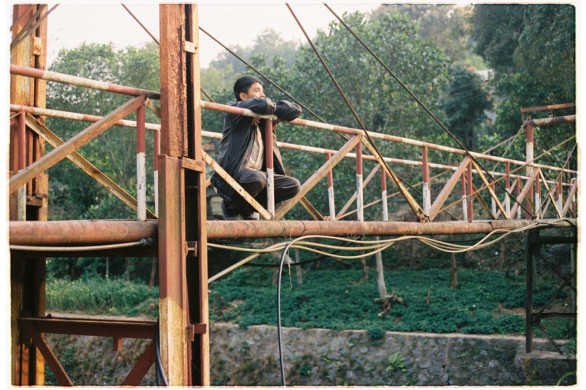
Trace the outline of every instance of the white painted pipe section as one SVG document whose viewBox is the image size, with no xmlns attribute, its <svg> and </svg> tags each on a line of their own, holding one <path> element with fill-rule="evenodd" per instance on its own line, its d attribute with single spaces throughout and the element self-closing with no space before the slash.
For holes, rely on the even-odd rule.
<svg viewBox="0 0 586 390">
<path fill-rule="evenodd" d="M 357 174 L 356 177 L 357 199 L 357 220 L 360 221 L 364 221 L 364 217 L 363 210 L 364 212 L 363 191 L 363 175 L 361 174 Z"/>
<path fill-rule="evenodd" d="M 510 197 L 509 192 L 510 194 L 510 188 L 507 188 L 506 191 L 507 192 L 505 195 L 505 209 L 507 216 L 511 216 L 510 213 Z"/>
<path fill-rule="evenodd" d="M 336 219 L 335 205 L 334 190 L 333 186 L 329 186 L 331 187 L 328 187 L 328 191 L 329 207 L 330 217 L 332 221 L 335 221 Z"/>
<path fill-rule="evenodd" d="M 267 168 L 267 210 L 271 215 L 274 220 L 275 214 L 275 209 L 274 186 L 274 170 L 271 168 Z"/>
<path fill-rule="evenodd" d="M 468 220 L 467 205 L 467 199 L 466 195 L 462 195 L 462 199 L 463 199 L 462 203 L 463 215 L 463 220 L 466 221 Z"/>
<path fill-rule="evenodd" d="M 381 197 L 382 202 L 383 220 L 385 222 L 389 220 L 388 205 L 387 194 L 387 190 L 383 190 L 385 191 L 382 191 L 382 199 Z"/>
<path fill-rule="evenodd" d="M 17 194 L 17 219 L 20 221 L 26 221 L 26 184 L 25 184 L 18 189 Z"/>
<path fill-rule="evenodd" d="M 492 215 L 495 215 L 496 217 L 496 203 L 494 199 L 495 198 L 491 198 L 491 209 Z"/>
<path fill-rule="evenodd" d="M 534 192 L 535 208 L 535 213 L 534 213 L 537 220 L 541 219 L 540 218 L 540 216 L 541 200 L 539 194 L 536 192 Z"/>
<path fill-rule="evenodd" d="M 137 168 L 137 218 L 142 221 L 146 220 L 146 172 L 145 153 L 141 152 L 136 154 Z"/>
<path fill-rule="evenodd" d="M 158 210 L 159 206 L 158 201 L 158 191 L 159 193 L 158 186 L 158 170 L 155 170 L 154 173 L 154 186 L 155 206 L 155 215 L 158 216 Z"/>
<path fill-rule="evenodd" d="M 431 199 L 429 183 L 423 182 L 422 192 L 423 198 L 423 210 L 425 215 L 429 216 L 431 208 Z"/>
</svg>

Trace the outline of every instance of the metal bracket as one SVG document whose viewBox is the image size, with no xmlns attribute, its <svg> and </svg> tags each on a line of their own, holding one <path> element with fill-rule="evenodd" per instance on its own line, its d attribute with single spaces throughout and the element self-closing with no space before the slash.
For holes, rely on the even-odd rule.
<svg viewBox="0 0 586 390">
<path fill-rule="evenodd" d="M 184 157 L 182 158 L 181 159 L 181 168 L 187 169 L 201 173 L 205 172 L 205 165 L 203 161 L 200 161 Z"/>
</svg>

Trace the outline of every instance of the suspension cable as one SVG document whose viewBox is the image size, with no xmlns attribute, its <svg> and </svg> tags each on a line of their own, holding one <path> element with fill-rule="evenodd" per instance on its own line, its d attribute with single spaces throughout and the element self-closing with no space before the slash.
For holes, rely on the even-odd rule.
<svg viewBox="0 0 586 390">
<path fill-rule="evenodd" d="M 518 203 L 520 207 L 528 213 L 528 210 L 511 195 L 506 188 L 504 188 L 501 184 L 497 182 L 487 169 L 475 158 L 474 158 L 470 152 L 457 138 L 427 107 L 398 77 L 368 46 L 350 27 L 342 18 L 340 18 L 326 3 L 325 6 L 340 22 L 359 42 L 387 71 L 417 103 L 457 144 L 466 154 L 469 158 L 477 164 L 487 175 L 493 181 L 512 198 Z"/>
<path fill-rule="evenodd" d="M 157 38 L 144 26 L 141 22 L 129 9 L 125 4 L 121 4 L 122 6 L 131 16 L 143 29 L 153 40 L 155 42 L 160 46 L 160 44 Z"/>
<path fill-rule="evenodd" d="M 362 129 L 370 145 L 372 146 L 374 154 L 380 159 L 379 163 L 384 167 L 386 171 L 402 193 L 414 213 L 419 217 L 423 217 L 423 211 L 420 206 L 416 203 L 407 190 L 401 184 L 397 175 L 390 167 L 383 158 L 382 154 L 370 136 L 363 122 L 358 115 L 353 106 L 345 94 L 332 73 L 315 45 L 307 33 L 294 12 L 288 3 L 285 4 L 300 28 L 331 79 Z"/>
<path fill-rule="evenodd" d="M 286 91 L 273 81 L 267 76 L 261 72 L 248 62 L 241 57 L 236 53 L 218 40 L 204 29 L 201 27 L 198 28 L 203 32 L 210 38 L 221 46 L 231 54 L 252 70 L 265 79 L 274 86 L 287 96 L 292 99 L 304 109 L 310 113 L 320 121 L 326 124 L 326 121 L 294 97 L 290 93 Z"/>
</svg>

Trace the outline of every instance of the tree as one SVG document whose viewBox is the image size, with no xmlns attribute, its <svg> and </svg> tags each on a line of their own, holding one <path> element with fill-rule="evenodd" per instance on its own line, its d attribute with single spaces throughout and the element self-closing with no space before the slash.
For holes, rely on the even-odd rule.
<svg viewBox="0 0 586 390">
<path fill-rule="evenodd" d="M 158 45 L 150 43 L 140 48 L 128 47 L 119 51 L 111 44 L 84 44 L 77 48 L 61 51 L 51 67 L 53 71 L 119 84 L 127 85 L 151 90 L 159 90 L 159 68 Z M 49 200 L 49 219 L 94 219 L 135 218 L 136 213 L 125 205 L 67 159 L 47 170 L 50 177 Z M 136 196 L 136 158 L 134 153 L 136 142 L 136 131 L 131 128 L 116 126 L 107 130 L 96 139 L 81 148 L 77 151 L 132 195 Z M 106 115 L 128 100 L 127 96 L 57 83 L 48 83 L 47 106 L 55 109 L 95 115 Z M 56 274 L 76 277 L 83 273 L 105 273 L 106 261 L 94 258 L 82 258 L 75 260 L 52 261 L 48 269 Z M 47 126 L 65 140 L 87 127 L 90 123 L 47 117 Z M 149 269 L 139 275 L 140 268 L 133 268 L 133 263 L 139 260 L 132 260 L 126 267 L 122 261 L 112 261 L 109 265 L 109 273 L 113 275 L 132 272 L 145 280 L 149 279 Z M 153 138 L 152 132 L 147 131 L 147 172 L 152 172 Z M 159 122 L 155 115 L 146 109 L 147 122 Z M 153 194 L 152 176 L 147 182 L 147 194 Z M 135 119 L 134 114 L 127 119 Z"/>
<path fill-rule="evenodd" d="M 474 47 L 470 34 L 471 26 L 472 6 L 459 6 L 439 4 L 393 4 L 379 6 L 371 13 L 370 18 L 374 20 L 389 12 L 398 12 L 407 14 L 413 23 L 417 24 L 419 28 L 419 36 L 423 41 L 432 42 L 436 46 L 442 49 L 449 61 L 471 65 L 478 69 L 485 69 L 482 59 L 473 52 Z"/>
<path fill-rule="evenodd" d="M 496 70 L 495 87 L 499 103 L 496 108 L 497 118 L 495 125 L 497 132 L 503 136 L 514 135 L 522 125 L 520 108 L 575 102 L 575 6 L 564 4 L 535 5 L 475 5 L 474 10 L 474 27 L 472 35 L 476 42 L 476 51 Z M 542 149 L 554 146 L 575 133 L 575 125 L 566 125 L 556 126 L 555 131 L 536 131 L 536 145 Z M 567 150 L 559 150 L 548 154 L 549 162 L 559 164 L 564 161 Z M 533 118 L 553 115 L 551 111 L 532 113 Z M 555 110 L 555 115 L 567 115 L 575 112 L 571 110 Z M 576 158 L 572 157 L 571 164 L 576 164 Z M 525 156 L 514 156 L 521 159 Z"/>
<path fill-rule="evenodd" d="M 395 135 L 428 140 L 432 142 L 447 139 L 439 128 L 388 73 L 376 61 L 342 25 L 334 21 L 327 32 L 320 31 L 313 40 L 341 87 L 369 130 Z M 368 20 L 362 13 L 344 14 L 344 19 L 416 95 L 434 112 L 439 112 L 439 97 L 445 81 L 446 73 L 445 59 L 441 51 L 430 43 L 424 42 L 419 38 L 417 27 L 405 14 L 389 12 L 374 20 Z M 360 127 L 309 45 L 303 45 L 300 49 L 291 74 L 287 77 L 292 93 L 328 122 L 353 127 Z M 338 149 L 346 140 L 334 133 L 304 128 L 295 128 L 279 135 L 283 140 L 333 149 Z M 355 169 L 353 160 L 346 159 L 335 168 L 337 210 L 351 196 L 355 188 Z M 296 168 L 292 172 L 299 178 L 308 178 L 325 160 L 308 154 L 295 152 L 286 154 L 285 163 Z M 419 149 L 378 141 L 377 145 L 384 155 L 399 158 L 413 158 L 413 153 L 421 154 Z M 307 197 L 320 208 L 327 209 L 327 199 L 318 193 L 327 193 L 324 182 Z M 380 197 L 380 187 L 373 185 L 365 188 L 365 201 Z M 380 215 L 380 210 L 373 208 L 365 210 L 365 219 Z M 375 166 L 373 162 L 365 161 L 365 175 Z M 410 168 L 398 167 L 399 174 L 405 175 Z"/>
<path fill-rule="evenodd" d="M 491 103 L 488 92 L 484 89 L 481 83 L 480 77 L 473 72 L 460 65 L 452 65 L 450 68 L 450 82 L 446 91 L 446 96 L 442 101 L 442 105 L 447 117 L 447 122 L 450 130 L 464 145 L 468 150 L 475 150 L 475 133 L 481 123 L 486 117 L 485 111 L 491 107 Z"/>
</svg>

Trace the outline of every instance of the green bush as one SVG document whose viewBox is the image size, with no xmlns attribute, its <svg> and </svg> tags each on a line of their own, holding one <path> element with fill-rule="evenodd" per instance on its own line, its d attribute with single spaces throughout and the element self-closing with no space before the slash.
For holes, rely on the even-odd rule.
<svg viewBox="0 0 586 390">
<path fill-rule="evenodd" d="M 122 279 L 105 279 L 98 276 L 74 280 L 48 278 L 46 292 L 46 304 L 48 310 L 71 312 L 77 311 L 90 314 L 104 314 L 133 316 L 144 314 L 156 316 L 158 312 L 158 288 L 151 288 L 146 285 L 127 281 Z"/>
</svg>

